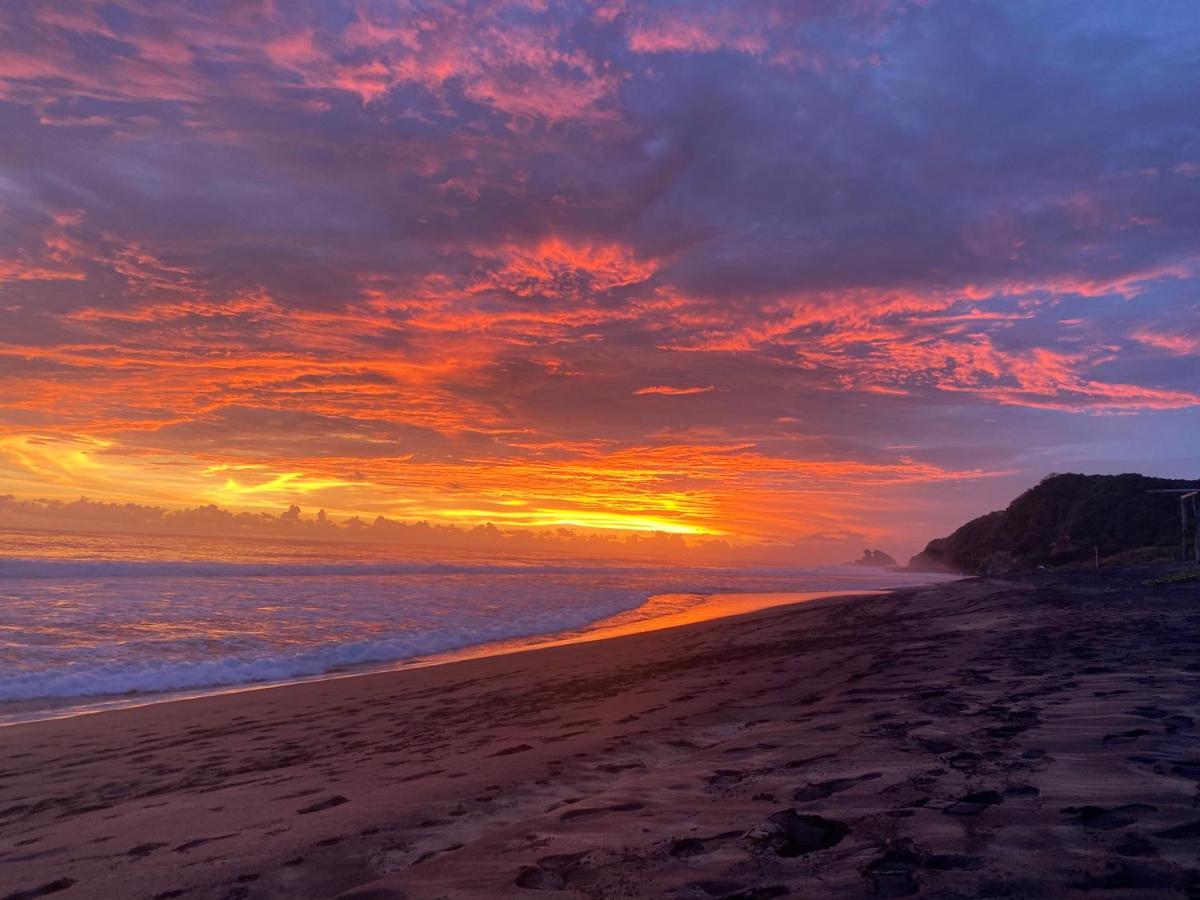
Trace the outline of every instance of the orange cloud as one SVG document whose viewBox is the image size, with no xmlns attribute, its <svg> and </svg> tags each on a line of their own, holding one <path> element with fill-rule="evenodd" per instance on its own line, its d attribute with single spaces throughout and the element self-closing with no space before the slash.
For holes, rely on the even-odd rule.
<svg viewBox="0 0 1200 900">
<path fill-rule="evenodd" d="M 548 237 L 532 245 L 510 245 L 499 252 L 498 265 L 471 288 L 476 291 L 494 289 L 504 290 L 522 296 L 540 295 L 567 296 L 586 290 L 601 292 L 644 282 L 653 276 L 660 266 L 659 260 L 639 259 L 632 249 L 618 243 L 602 243 L 576 242 L 557 237 Z"/>
<path fill-rule="evenodd" d="M 657 395 L 678 396 L 708 393 L 716 390 L 715 386 L 711 385 L 705 386 L 677 387 L 665 385 L 654 385 L 637 389 L 632 393 L 636 396 L 649 395 Z"/>
<path fill-rule="evenodd" d="M 86 279 L 86 274 L 79 269 L 60 268 L 41 265 L 18 259 L 0 260 L 0 282 L 9 281 L 46 281 L 67 280 L 80 281 Z"/>
</svg>

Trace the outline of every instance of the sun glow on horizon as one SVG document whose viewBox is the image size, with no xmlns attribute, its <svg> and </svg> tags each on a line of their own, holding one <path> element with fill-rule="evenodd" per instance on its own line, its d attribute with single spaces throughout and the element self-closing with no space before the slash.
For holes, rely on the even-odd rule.
<svg viewBox="0 0 1200 900">
<path fill-rule="evenodd" d="M 503 511 L 461 508 L 440 510 L 438 514 L 450 520 L 490 521 L 523 528 L 547 528 L 568 527 L 629 532 L 646 532 L 698 536 L 718 536 L 728 533 L 718 528 L 660 517 L 616 512 L 539 508 L 520 513 L 507 513 Z"/>
<path fill-rule="evenodd" d="M 604 510 L 605 497 L 580 495 L 570 498 L 579 504 L 576 508 L 559 508 L 541 505 L 530 499 L 507 496 L 486 497 L 489 506 L 457 505 L 413 498 L 398 506 L 388 490 L 367 480 L 355 481 L 313 475 L 300 471 L 276 471 L 266 463 L 194 463 L 175 458 L 150 477 L 151 470 L 122 458 L 113 441 L 80 438 L 64 439 L 32 434 L 0 438 L 0 473 L 21 471 L 41 479 L 39 495 L 69 500 L 85 495 L 116 502 L 141 502 L 148 497 L 175 509 L 210 503 L 235 511 L 279 510 L 293 503 L 319 503 L 322 509 L 342 518 L 384 515 L 398 521 L 492 522 L 518 528 L 575 528 L 704 536 L 725 534 L 723 529 L 659 515 Z M 680 511 L 680 504 L 667 498 L 660 503 L 665 511 Z M 132 490 L 128 478 L 136 472 L 141 481 Z M 354 506 L 354 497 L 368 497 L 371 502 Z M 356 489 L 349 498 L 340 489 Z"/>
</svg>

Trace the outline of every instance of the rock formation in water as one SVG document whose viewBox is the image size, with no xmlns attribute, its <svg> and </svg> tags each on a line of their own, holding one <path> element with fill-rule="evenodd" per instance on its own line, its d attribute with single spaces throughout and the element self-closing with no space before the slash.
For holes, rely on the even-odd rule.
<svg viewBox="0 0 1200 900">
<path fill-rule="evenodd" d="M 844 564 L 847 565 L 877 568 L 895 568 L 899 566 L 896 560 L 884 551 L 878 550 L 864 549 L 862 558 Z"/>
</svg>

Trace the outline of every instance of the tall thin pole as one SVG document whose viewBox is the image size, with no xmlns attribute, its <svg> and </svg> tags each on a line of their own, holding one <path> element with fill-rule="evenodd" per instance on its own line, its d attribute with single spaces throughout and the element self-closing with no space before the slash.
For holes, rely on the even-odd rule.
<svg viewBox="0 0 1200 900">
<path fill-rule="evenodd" d="M 1185 562 L 1189 560 L 1189 509 L 1188 500 L 1190 495 L 1185 494 L 1180 496 L 1180 506 L 1182 537 L 1182 551 L 1181 560 Z"/>
<path fill-rule="evenodd" d="M 1180 502 L 1181 530 L 1181 561 L 1186 562 L 1194 560 L 1200 565 L 1200 490 L 1193 488 L 1165 489 L 1147 491 L 1152 494 L 1175 494 L 1179 496 Z"/>
<path fill-rule="evenodd" d="M 1200 564 L 1200 515 L 1198 515 L 1197 503 L 1198 497 L 1196 493 L 1191 494 L 1192 510 L 1192 519 L 1194 536 L 1195 554 L 1196 561 Z"/>
</svg>

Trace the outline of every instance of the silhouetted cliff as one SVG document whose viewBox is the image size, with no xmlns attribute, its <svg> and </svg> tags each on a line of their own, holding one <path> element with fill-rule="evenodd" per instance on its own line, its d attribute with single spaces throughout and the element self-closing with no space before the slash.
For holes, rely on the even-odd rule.
<svg viewBox="0 0 1200 900">
<path fill-rule="evenodd" d="M 1050 476 L 1015 499 L 1005 510 L 992 512 L 966 523 L 948 537 L 936 539 L 908 563 L 912 569 L 980 573 L 1009 571 L 1042 565 L 1059 566 L 1091 560 L 1097 547 L 1102 559 L 1124 554 L 1142 559 L 1173 558 L 1179 554 L 1181 534 L 1178 499 L 1170 495 L 1152 494 L 1148 491 L 1193 487 L 1200 482 L 1155 478 L 1130 473 L 1114 476 L 1063 474 Z"/>
</svg>

